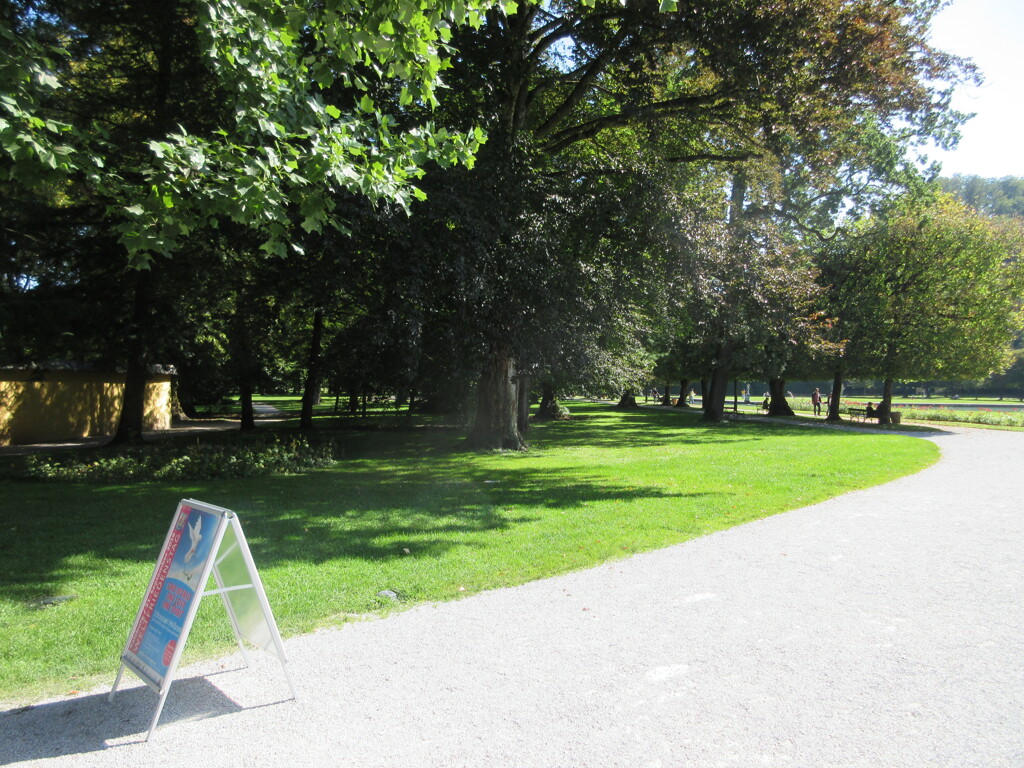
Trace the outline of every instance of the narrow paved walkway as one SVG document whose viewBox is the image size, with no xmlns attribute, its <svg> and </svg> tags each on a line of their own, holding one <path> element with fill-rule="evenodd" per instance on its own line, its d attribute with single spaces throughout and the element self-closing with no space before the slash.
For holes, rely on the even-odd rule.
<svg viewBox="0 0 1024 768">
<path fill-rule="evenodd" d="M 300 699 L 292 702 L 274 657 L 260 657 L 254 669 L 239 670 L 236 658 L 186 669 L 173 689 L 160 727 L 150 743 L 141 743 L 156 697 L 143 687 L 121 692 L 112 705 L 101 692 L 0 715 L 0 763 L 23 761 L 52 768 L 122 766 L 488 766 L 675 767 L 732 766 L 1021 768 L 1024 758 L 1024 433 L 963 430 L 935 437 L 945 456 L 939 464 L 912 477 L 611 565 L 291 640 L 287 646 Z"/>
</svg>

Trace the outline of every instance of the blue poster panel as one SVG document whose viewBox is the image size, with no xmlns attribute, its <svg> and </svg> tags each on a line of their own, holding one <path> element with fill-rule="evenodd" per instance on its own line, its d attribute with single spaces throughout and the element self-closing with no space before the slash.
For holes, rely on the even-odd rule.
<svg viewBox="0 0 1024 768">
<path fill-rule="evenodd" d="M 194 608 L 209 576 L 209 567 L 217 532 L 223 518 L 220 514 L 190 505 L 183 501 L 178 508 L 123 655 L 123 660 L 131 665 L 138 674 L 157 688 L 161 687 L 189 624 Z"/>
</svg>

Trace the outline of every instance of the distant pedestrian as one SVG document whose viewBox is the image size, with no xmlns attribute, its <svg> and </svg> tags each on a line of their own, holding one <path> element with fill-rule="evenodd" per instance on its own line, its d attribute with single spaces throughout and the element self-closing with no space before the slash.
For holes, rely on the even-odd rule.
<svg viewBox="0 0 1024 768">
<path fill-rule="evenodd" d="M 817 387 L 812 394 L 811 399 L 814 415 L 820 416 L 822 399 L 820 391 Z"/>
</svg>

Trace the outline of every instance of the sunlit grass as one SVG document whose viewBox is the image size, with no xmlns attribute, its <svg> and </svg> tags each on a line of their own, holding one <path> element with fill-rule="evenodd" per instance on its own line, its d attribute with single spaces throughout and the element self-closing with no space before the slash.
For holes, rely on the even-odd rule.
<svg viewBox="0 0 1024 768">
<path fill-rule="evenodd" d="M 569 404 L 577 419 L 536 425 L 529 433 L 532 449 L 525 454 L 453 452 L 461 435 L 449 430 L 359 431 L 342 432 L 347 458 L 332 468 L 299 476 L 204 482 L 194 486 L 159 483 L 119 486 L 0 483 L 0 700 L 25 699 L 87 687 L 112 675 L 178 499 L 192 497 L 238 511 L 279 625 L 286 635 L 394 608 L 379 592 L 394 590 L 403 604 L 454 599 L 481 590 L 517 584 L 679 542 L 916 471 L 937 459 L 935 445 L 914 438 L 745 422 L 711 425 L 667 408 L 622 413 L 601 405 Z M 189 641 L 187 659 L 228 650 L 234 641 L 216 597 L 205 600 Z M 46 598 L 74 596 L 56 605 L 43 604 Z"/>
</svg>

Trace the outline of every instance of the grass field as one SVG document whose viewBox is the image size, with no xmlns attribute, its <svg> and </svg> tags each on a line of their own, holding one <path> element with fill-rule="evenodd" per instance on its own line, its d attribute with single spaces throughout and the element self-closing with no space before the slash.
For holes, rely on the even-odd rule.
<svg viewBox="0 0 1024 768">
<path fill-rule="evenodd" d="M 88 485 L 0 481 L 0 701 L 12 702 L 71 692 L 111 679 L 178 499 L 195 498 L 238 511 L 282 632 L 290 635 L 394 609 L 378 592 L 392 589 L 404 604 L 455 599 L 482 590 L 521 583 L 686 540 L 917 471 L 938 458 L 934 444 L 909 437 L 747 422 L 707 425 L 694 416 L 665 408 L 623 413 L 603 405 L 570 403 L 574 419 L 537 425 L 529 432 L 530 452 L 474 454 L 455 451 L 461 432 L 440 428 L 340 431 L 346 457 L 333 467 L 301 475 L 184 484 Z M 188 644 L 185 661 L 230 650 L 234 640 L 218 600 L 205 600 Z"/>
<path fill-rule="evenodd" d="M 924 422 L 934 426 L 961 425 L 1012 430 L 1024 430 L 1024 407 L 1016 400 L 965 398 L 959 399 L 915 398 L 903 400 L 898 399 L 893 401 L 893 410 L 901 414 L 903 425 L 899 428 L 904 431 L 913 431 L 914 427 L 907 426 L 907 422 Z M 795 397 L 788 399 L 789 406 L 795 411 L 797 419 L 821 419 L 827 413 L 827 404 L 822 404 L 822 416 L 815 418 L 809 397 Z M 878 397 L 843 397 L 841 412 L 845 415 L 845 409 L 852 406 L 862 407 L 871 402 L 878 403 Z M 740 399 L 735 408 L 742 414 L 762 414 L 759 398 L 756 402 L 745 403 Z M 843 415 L 844 422 L 850 427 L 875 428 L 879 427 L 875 422 L 854 421 Z M 726 412 L 733 410 L 732 398 L 726 400 Z"/>
</svg>

